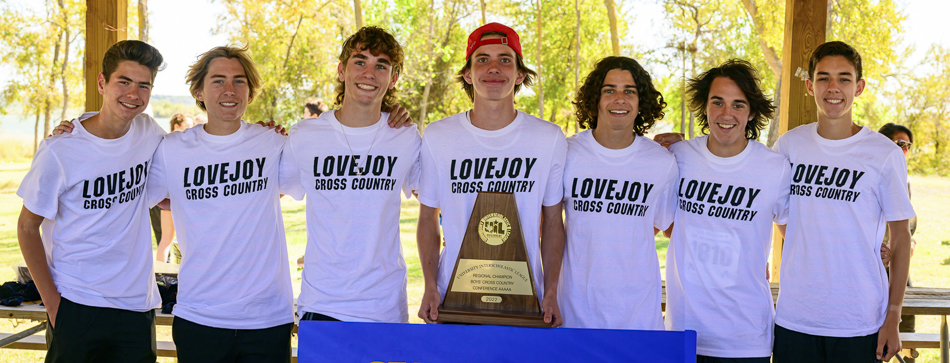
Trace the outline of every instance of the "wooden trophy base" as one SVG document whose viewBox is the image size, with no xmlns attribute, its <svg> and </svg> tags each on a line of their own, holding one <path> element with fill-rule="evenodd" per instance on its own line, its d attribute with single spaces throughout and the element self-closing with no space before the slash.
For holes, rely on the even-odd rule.
<svg viewBox="0 0 950 363">
<path fill-rule="evenodd" d="M 551 324 L 545 323 L 543 314 L 535 316 L 518 315 L 510 314 L 503 314 L 496 311 L 479 309 L 459 310 L 448 310 L 439 308 L 438 322 L 462 323 L 466 324 L 510 326 L 540 328 L 552 328 Z"/>
</svg>

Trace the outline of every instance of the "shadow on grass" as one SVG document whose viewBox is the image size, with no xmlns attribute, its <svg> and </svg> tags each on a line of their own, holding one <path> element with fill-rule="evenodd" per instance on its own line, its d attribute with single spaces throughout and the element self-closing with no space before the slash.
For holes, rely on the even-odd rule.
<svg viewBox="0 0 950 363">
<path fill-rule="evenodd" d="M 944 259 L 942 263 L 940 264 L 943 265 L 950 265 L 950 257 L 949 257 L 945 259 Z"/>
</svg>

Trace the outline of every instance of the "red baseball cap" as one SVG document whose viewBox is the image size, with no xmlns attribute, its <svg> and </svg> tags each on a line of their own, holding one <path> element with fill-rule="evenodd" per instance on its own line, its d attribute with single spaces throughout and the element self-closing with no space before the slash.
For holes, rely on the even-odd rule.
<svg viewBox="0 0 950 363">
<path fill-rule="evenodd" d="M 468 39 L 468 43 L 466 51 L 466 59 L 469 59 L 472 53 L 479 47 L 483 45 L 496 44 L 502 44 L 507 45 L 515 51 L 519 57 L 523 58 L 521 45 L 518 34 L 511 28 L 505 25 L 498 23 L 488 23 L 478 28 L 469 35 Z M 492 31 L 501 32 L 507 36 L 497 39 L 481 39 L 483 34 Z"/>
</svg>

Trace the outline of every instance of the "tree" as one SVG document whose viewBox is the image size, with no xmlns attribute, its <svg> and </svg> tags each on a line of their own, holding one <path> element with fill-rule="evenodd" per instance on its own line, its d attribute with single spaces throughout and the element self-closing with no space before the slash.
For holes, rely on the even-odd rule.
<svg viewBox="0 0 950 363">
<path fill-rule="evenodd" d="M 363 14 L 362 10 L 361 1 L 359 0 L 353 0 L 354 14 L 355 18 L 356 28 L 358 29 L 363 27 Z"/>
<path fill-rule="evenodd" d="M 916 173 L 946 175 L 950 172 L 950 156 L 946 149 L 950 141 L 950 120 L 947 116 L 950 112 L 950 49 L 939 46 L 931 46 L 920 64 L 899 69 L 893 77 L 889 77 L 889 84 L 883 94 L 889 100 L 878 114 L 870 105 L 875 103 L 862 101 L 861 106 L 867 114 L 877 114 L 876 121 L 868 125 L 876 129 L 888 121 L 905 125 L 914 133 L 913 148 L 908 161 L 908 170 Z"/>
<path fill-rule="evenodd" d="M 40 133 L 41 115 L 43 120 L 43 135 L 48 134 L 54 108 L 60 109 L 60 117 L 65 118 L 68 108 L 83 102 L 81 96 L 73 100 L 69 94 L 76 93 L 81 95 L 82 79 L 81 65 L 69 59 L 81 59 L 80 43 L 82 32 L 77 30 L 82 23 L 85 10 L 84 2 L 77 0 L 47 0 L 44 4 L 45 13 L 41 15 L 28 8 L 18 8 L 8 4 L 0 9 L 0 61 L 16 70 L 2 93 L 2 105 L 20 104 L 22 115 L 35 115 L 36 121 L 34 129 L 34 152 Z"/>
<path fill-rule="evenodd" d="M 707 26 L 710 31 L 697 38 L 696 71 L 703 70 L 716 65 L 729 58 L 741 58 L 749 61 L 759 70 L 763 89 L 772 90 L 777 108 L 782 106 L 778 98 L 782 68 L 781 61 L 781 51 L 784 38 L 784 1 L 744 0 L 736 2 L 720 0 L 712 1 L 668 0 L 666 4 L 668 22 L 681 34 L 690 34 L 696 29 L 681 12 L 673 11 L 672 4 L 687 3 L 695 5 L 700 12 L 712 20 Z M 863 97 L 870 103 L 877 99 L 878 86 L 885 76 L 891 73 L 898 60 L 897 47 L 905 18 L 896 8 L 893 0 L 829 0 L 829 9 L 827 39 L 843 40 L 856 47 L 863 57 L 868 82 L 872 85 Z M 861 123 L 871 122 L 869 118 L 882 113 L 875 111 L 868 113 L 856 112 L 856 119 Z M 768 138 L 770 145 L 778 135 L 777 122 L 772 122 Z M 672 110 L 667 116 L 680 117 L 679 110 Z M 673 64 L 668 57 L 657 61 L 669 65 Z"/>
<path fill-rule="evenodd" d="M 621 50 L 619 40 L 618 24 L 616 10 L 616 6 L 613 0 L 604 0 L 605 5 L 610 27 L 610 36 L 613 54 L 611 55 L 617 56 L 621 56 Z"/>
<path fill-rule="evenodd" d="M 539 82 L 531 89 L 523 89 L 516 98 L 516 103 L 527 105 L 537 104 L 543 91 L 544 105 L 544 116 L 550 121 L 558 124 L 565 128 L 574 122 L 572 101 L 577 88 L 575 82 L 583 75 L 590 71 L 595 63 L 604 57 L 612 54 L 612 44 L 604 40 L 610 39 L 611 33 L 607 14 L 603 9 L 603 2 L 596 0 L 579 0 L 577 4 L 561 1 L 542 0 L 540 14 L 535 6 L 512 1 L 504 5 L 505 17 L 512 20 L 512 26 L 521 36 L 521 44 L 531 44 L 538 41 L 538 31 L 531 31 L 537 24 L 538 17 L 543 18 L 542 28 L 544 48 L 557 51 L 542 52 L 539 58 L 526 53 L 526 63 L 536 71 L 539 64 L 543 64 L 543 82 Z M 620 20 L 624 16 L 618 16 L 617 30 L 621 39 L 626 34 L 626 24 Z M 538 115 L 542 114 L 541 110 L 530 107 L 519 107 L 522 111 Z M 586 14 L 581 24 L 577 20 L 578 12 Z"/>
<path fill-rule="evenodd" d="M 225 10 L 216 32 L 228 34 L 231 43 L 247 45 L 263 79 L 259 95 L 248 107 L 244 118 L 251 120 L 274 120 L 286 125 L 291 124 L 298 120 L 305 100 L 314 96 L 334 101 L 336 59 L 343 37 L 355 32 L 355 24 L 349 21 L 352 7 L 345 0 L 328 0 L 317 3 L 301 0 L 291 0 L 279 2 L 257 0 L 223 1 Z"/>
</svg>

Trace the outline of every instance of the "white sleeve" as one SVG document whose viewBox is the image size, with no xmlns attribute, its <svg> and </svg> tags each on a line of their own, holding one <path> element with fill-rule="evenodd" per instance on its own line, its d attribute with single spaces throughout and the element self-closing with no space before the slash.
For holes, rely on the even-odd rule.
<svg viewBox="0 0 950 363">
<path fill-rule="evenodd" d="M 163 139 L 152 156 L 147 177 L 146 194 L 147 198 L 146 200 L 147 206 L 152 207 L 169 197 L 168 184 L 168 171 L 166 163 L 165 152 L 165 140 Z"/>
<path fill-rule="evenodd" d="M 306 190 L 303 184 L 302 177 L 300 171 L 292 145 L 291 139 L 288 137 L 283 146 L 279 161 L 279 170 L 278 174 L 279 188 L 279 192 L 290 196 L 296 200 L 301 200 L 305 197 Z"/>
<path fill-rule="evenodd" d="M 889 154 L 884 162 L 880 177 L 880 181 L 877 192 L 879 197 L 879 201 L 886 221 L 899 221 L 908 219 L 916 215 L 910 200 L 907 190 L 907 171 L 905 158 L 898 148 L 894 148 Z"/>
<path fill-rule="evenodd" d="M 790 197 L 791 179 L 791 167 L 787 159 L 783 159 L 784 165 L 782 175 L 779 181 L 779 191 L 777 200 L 773 208 L 773 222 L 779 225 L 785 225 L 788 221 L 788 214 Z"/>
<path fill-rule="evenodd" d="M 772 150 L 788 158 L 789 158 L 789 153 L 787 147 L 787 138 L 784 134 L 779 137 L 773 145 Z"/>
<path fill-rule="evenodd" d="M 404 180 L 402 190 L 406 198 L 412 197 L 412 191 L 418 191 L 420 182 L 421 166 L 420 154 L 421 146 L 421 137 L 416 134 L 414 138 L 413 152 L 411 154 L 413 159 L 411 167 Z"/>
<path fill-rule="evenodd" d="M 420 162 L 421 170 L 419 175 L 418 194 L 417 199 L 424 205 L 435 208 L 440 208 L 440 195 L 441 191 L 439 181 L 438 169 L 435 157 L 433 155 L 426 136 L 422 137 L 420 152 Z"/>
<path fill-rule="evenodd" d="M 657 201 L 657 209 L 654 215 L 654 227 L 661 230 L 667 230 L 673 222 L 678 202 L 677 187 L 679 180 L 679 174 L 678 165 L 674 159 L 671 165 L 666 182 L 665 188 L 663 190 Z"/>
<path fill-rule="evenodd" d="M 58 212 L 59 198 L 66 190 L 66 180 L 65 173 L 57 157 L 48 146 L 47 140 L 43 140 L 40 145 L 37 152 L 32 161 L 31 167 L 18 188 L 17 193 L 23 200 L 23 204 L 30 212 L 48 219 L 54 219 Z"/>
<path fill-rule="evenodd" d="M 546 185 L 542 203 L 543 206 L 554 206 L 562 201 L 564 194 L 563 179 L 564 167 L 566 162 L 567 148 L 567 142 L 561 130 L 558 130 L 552 155 L 552 159 L 551 168 Z"/>
</svg>

